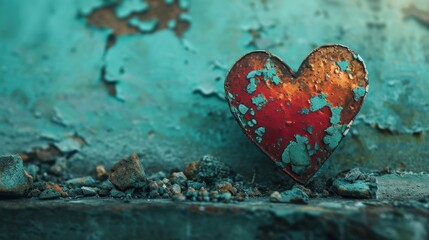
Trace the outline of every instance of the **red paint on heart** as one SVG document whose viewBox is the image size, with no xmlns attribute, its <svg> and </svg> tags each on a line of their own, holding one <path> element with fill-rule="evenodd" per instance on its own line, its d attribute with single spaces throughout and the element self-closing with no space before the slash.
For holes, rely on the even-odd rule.
<svg viewBox="0 0 429 240">
<path fill-rule="evenodd" d="M 342 45 L 327 45 L 314 50 L 303 62 L 298 72 L 294 73 L 282 60 L 265 51 L 257 51 L 249 53 L 236 62 L 229 72 L 225 81 L 226 97 L 233 114 L 248 137 L 265 153 L 296 181 L 304 183 L 313 175 L 328 158 L 336 148 L 346 133 L 362 105 L 368 89 L 367 71 L 361 57 Z"/>
</svg>

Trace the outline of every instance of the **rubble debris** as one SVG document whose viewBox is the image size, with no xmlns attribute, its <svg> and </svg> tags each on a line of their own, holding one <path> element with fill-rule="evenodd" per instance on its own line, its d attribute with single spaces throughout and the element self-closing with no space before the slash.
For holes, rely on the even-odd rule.
<svg viewBox="0 0 429 240">
<path fill-rule="evenodd" d="M 366 173 L 362 172 L 360 168 L 355 168 L 346 173 L 344 177 L 340 177 L 334 180 L 332 186 L 332 190 L 337 194 L 343 197 L 350 198 L 367 199 L 375 197 L 375 191 L 377 187 L 375 182 L 375 178 L 374 173 Z"/>
<path fill-rule="evenodd" d="M 91 186 L 95 186 L 96 182 L 94 178 L 90 176 L 88 176 L 84 177 L 71 179 L 65 182 L 67 185 L 71 185 L 75 187 Z"/>
<path fill-rule="evenodd" d="M 96 189 L 95 189 L 91 187 L 87 187 L 83 186 L 85 187 L 81 187 L 82 192 L 84 196 L 93 196 L 97 195 L 97 193 Z"/>
<path fill-rule="evenodd" d="M 121 191 L 114 189 L 113 188 L 110 192 L 110 195 L 114 198 L 120 198 L 125 197 L 125 193 Z"/>
<path fill-rule="evenodd" d="M 146 176 L 142 165 L 141 164 L 137 154 L 133 153 L 130 157 L 125 158 L 116 163 L 112 168 L 108 179 L 112 182 L 114 186 L 121 190 L 125 190 L 134 187 L 140 186 L 142 182 L 146 181 Z"/>
<path fill-rule="evenodd" d="M 61 193 L 59 191 L 49 188 L 47 188 L 47 189 L 40 193 L 39 198 L 41 200 L 49 200 L 56 199 L 61 197 Z"/>
<path fill-rule="evenodd" d="M 184 173 L 188 179 L 196 180 L 200 182 L 212 183 L 216 179 L 224 178 L 229 176 L 231 173 L 230 167 L 221 161 L 210 155 L 204 155 L 202 159 L 196 162 L 190 163 L 186 165 Z"/>
<path fill-rule="evenodd" d="M 96 178 L 99 180 L 106 180 L 108 178 L 108 174 L 104 166 L 105 165 L 97 165 L 95 169 L 96 171 Z"/>
<path fill-rule="evenodd" d="M 28 189 L 32 187 L 33 179 L 24 169 L 23 161 L 19 155 L 7 155 L 3 156 L 0 156 L 0 196 L 13 197 L 22 197 L 26 193 Z"/>
<path fill-rule="evenodd" d="M 309 199 L 309 196 L 299 187 L 295 186 L 290 190 L 284 191 L 280 193 L 277 191 L 273 192 L 270 196 L 270 201 L 273 202 L 288 203 L 307 204 Z"/>
</svg>

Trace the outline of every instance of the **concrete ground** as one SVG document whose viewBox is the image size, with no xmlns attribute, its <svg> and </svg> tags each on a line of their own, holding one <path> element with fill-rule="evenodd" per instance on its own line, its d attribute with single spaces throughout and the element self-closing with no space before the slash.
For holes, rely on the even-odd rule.
<svg viewBox="0 0 429 240">
<path fill-rule="evenodd" d="M 313 199 L 306 205 L 270 203 L 268 199 L 254 199 L 239 203 L 214 203 L 176 202 L 169 200 L 119 200 L 95 198 L 78 200 L 52 200 L 48 201 L 26 200 L 4 200 L 0 202 L 0 230 L 3 239 L 145 239 L 308 239 L 427 239 L 429 234 L 429 203 L 422 201 L 391 202 L 376 200 L 348 200 L 332 198 L 324 199 Z"/>
</svg>

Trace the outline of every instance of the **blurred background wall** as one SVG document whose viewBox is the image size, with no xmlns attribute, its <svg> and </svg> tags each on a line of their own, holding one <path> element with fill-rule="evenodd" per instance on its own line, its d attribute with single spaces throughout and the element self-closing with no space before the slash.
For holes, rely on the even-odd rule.
<svg viewBox="0 0 429 240">
<path fill-rule="evenodd" d="M 317 0 L 305 1 L 259 0 L 238 1 L 224 0 L 209 1 L 135 0 L 70 0 L 66 1 L 48 0 L 29 1 L 23 0 L 0 0 L 0 153 L 23 153 L 29 156 L 48 153 L 66 156 L 69 169 L 74 175 L 85 175 L 93 171 L 95 164 L 103 163 L 108 166 L 132 152 L 138 152 L 148 171 L 182 168 L 185 162 L 195 161 L 205 154 L 211 154 L 220 158 L 248 179 L 256 175 L 256 181 L 285 181 L 289 179 L 245 137 L 230 113 L 223 92 L 223 80 L 230 66 L 242 55 L 250 50 L 265 49 L 281 57 L 295 70 L 310 51 L 320 45 L 334 43 L 347 45 L 363 57 L 369 71 L 370 91 L 363 108 L 350 132 L 332 157 L 326 163 L 319 174 L 332 175 L 342 170 L 358 166 L 372 168 L 390 167 L 416 171 L 429 171 L 429 2 L 425 0 Z"/>
</svg>

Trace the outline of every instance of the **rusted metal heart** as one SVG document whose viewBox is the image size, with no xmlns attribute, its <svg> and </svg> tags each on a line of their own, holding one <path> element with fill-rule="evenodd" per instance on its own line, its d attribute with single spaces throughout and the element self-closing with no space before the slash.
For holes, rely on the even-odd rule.
<svg viewBox="0 0 429 240">
<path fill-rule="evenodd" d="M 226 97 L 232 113 L 248 137 L 285 172 L 298 182 L 305 183 L 313 176 L 334 151 L 348 131 L 361 107 L 368 90 L 367 70 L 361 57 L 346 47 L 339 45 L 326 45 L 313 50 L 300 66 L 299 70 L 295 73 L 279 58 L 265 51 L 256 51 L 246 54 L 233 65 L 228 74 L 225 81 Z"/>
</svg>

